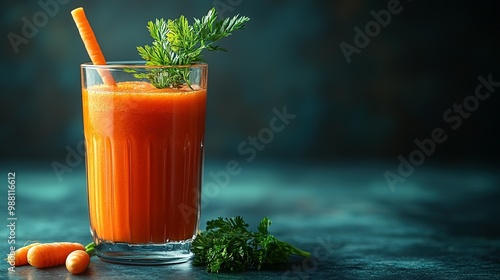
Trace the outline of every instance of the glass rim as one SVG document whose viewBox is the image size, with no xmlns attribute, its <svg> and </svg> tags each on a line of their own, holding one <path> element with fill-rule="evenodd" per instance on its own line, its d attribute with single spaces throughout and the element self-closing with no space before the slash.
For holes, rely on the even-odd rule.
<svg viewBox="0 0 500 280">
<path fill-rule="evenodd" d="M 86 62 L 81 64 L 81 68 L 98 69 L 109 69 L 142 68 L 140 69 L 149 68 L 204 68 L 208 67 L 208 63 L 201 63 L 182 65 L 146 65 L 146 61 L 137 60 L 139 61 L 109 61 L 105 63 L 107 64 L 101 65 L 96 65 L 91 62 Z"/>
</svg>

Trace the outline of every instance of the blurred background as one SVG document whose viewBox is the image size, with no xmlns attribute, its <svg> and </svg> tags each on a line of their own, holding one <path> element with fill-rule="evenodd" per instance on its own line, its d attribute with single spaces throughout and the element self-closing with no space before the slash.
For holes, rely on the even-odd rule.
<svg viewBox="0 0 500 280">
<path fill-rule="evenodd" d="M 251 1 L 247 0 L 231 1 L 128 1 L 41 0 L 37 1 L 8 1 L 0 11 L 2 41 L 0 54 L 2 66 L 0 102 L 0 162 L 46 162 L 48 169 L 53 161 L 64 162 L 69 147 L 76 150 L 83 137 L 80 91 L 80 64 L 89 60 L 69 11 L 83 5 L 107 60 L 139 60 L 135 46 L 150 44 L 151 40 L 145 26 L 147 21 L 157 18 L 175 18 L 182 14 L 190 19 L 202 16 L 214 5 L 223 18 L 242 13 L 252 19 L 245 30 L 221 41 L 219 45 L 231 50 L 227 53 L 206 53 L 205 58 L 209 66 L 209 95 L 207 111 L 206 159 L 242 159 L 247 157 L 238 152 L 238 145 L 268 126 L 275 108 L 297 116 L 256 155 L 259 160 L 274 159 L 300 163 L 312 161 L 383 160 L 396 166 L 399 154 L 406 157 L 416 148 L 414 140 L 429 138 L 434 128 L 442 128 L 448 137 L 427 160 L 446 163 L 465 162 L 496 164 L 500 154 L 498 129 L 499 121 L 500 87 L 482 102 L 467 116 L 455 131 L 443 117 L 445 112 L 475 93 L 479 75 L 500 82 L 500 45 L 498 7 L 495 1 L 402 1 L 386 26 L 372 27 L 370 42 L 346 56 L 340 45 L 356 47 L 356 26 L 364 31 L 375 19 L 371 11 L 378 12 L 394 1 L 371 1 L 353 0 L 331 1 Z"/>
<path fill-rule="evenodd" d="M 329 264 L 319 264 L 319 271 L 360 276 L 351 278 L 407 279 L 442 278 L 460 276 L 470 279 L 494 279 L 500 272 L 500 206 L 499 146 L 500 102 L 500 80 L 500 22 L 498 1 L 348 0 L 265 0 L 158 1 L 6 0 L 0 10 L 1 31 L 0 150 L 0 178 L 13 170 L 18 173 L 19 243 L 29 240 L 69 240 L 89 242 L 82 150 L 83 135 L 80 72 L 80 64 L 90 61 L 70 14 L 71 9 L 83 6 L 107 60 L 140 60 L 136 47 L 152 43 L 145 24 L 156 18 L 201 17 L 214 5 L 223 18 L 241 14 L 252 18 L 246 28 L 219 42 L 229 53 L 205 53 L 205 60 L 210 65 L 205 144 L 206 152 L 201 225 L 211 218 L 241 214 L 254 226 L 264 216 L 273 217 L 275 234 L 310 251 L 316 250 L 318 238 L 332 237 L 332 242 L 347 245 L 334 251 Z M 397 177 L 387 180 L 385 171 L 397 173 L 402 158 L 407 160 L 419 150 L 415 142 L 430 138 L 438 127 L 447 139 L 435 147 L 416 174 L 401 187 Z M 210 173 L 221 174 L 230 160 L 238 161 L 244 172 L 225 181 L 232 186 L 226 188 Z M 283 130 L 267 138 L 270 120 L 285 111 L 294 116 Z M 250 148 L 249 139 L 260 136 L 266 140 L 252 160 L 237 147 Z M 493 83 L 480 89 L 483 96 L 492 91 L 483 101 L 474 96 L 480 76 Z M 420 276 L 384 277 L 399 270 Z M 93 261 L 97 271 L 109 273 L 103 263 Z M 25 269 L 25 273 L 34 273 L 34 279 L 46 271 Z M 0 209 L 7 209 L 7 200 L 1 194 Z M 0 251 L 7 252 L 7 242 L 0 242 Z M 113 269 L 119 278 L 129 274 Z M 59 174 L 54 171 L 54 163 L 59 164 Z"/>
</svg>

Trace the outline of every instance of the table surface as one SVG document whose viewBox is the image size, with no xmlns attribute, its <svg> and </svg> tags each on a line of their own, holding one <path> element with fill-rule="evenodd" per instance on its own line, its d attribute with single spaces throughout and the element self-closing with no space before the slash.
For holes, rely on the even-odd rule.
<svg viewBox="0 0 500 280">
<path fill-rule="evenodd" d="M 270 230 L 275 236 L 314 254 L 312 259 L 292 258 L 286 266 L 271 270 L 210 274 L 200 267 L 193 267 L 191 262 L 175 265 L 147 266 L 120 265 L 104 262 L 94 256 L 88 270 L 80 276 L 70 275 L 63 266 L 46 269 L 38 269 L 28 266 L 16 267 L 14 272 L 8 272 L 8 264 L 4 263 L 0 266 L 0 278 L 19 279 L 235 279 L 243 278 L 260 279 L 290 278 L 295 279 L 500 279 L 500 178 L 497 167 L 473 165 L 438 165 L 426 164 L 417 168 L 413 174 L 390 189 L 384 176 L 385 171 L 397 172 L 397 165 L 377 162 L 352 162 L 340 164 L 311 163 L 295 164 L 257 160 L 253 163 L 243 166 L 240 174 L 231 177 L 229 185 L 205 197 L 202 210 L 201 229 L 205 228 L 206 221 L 220 216 L 227 217 L 241 215 L 254 227 L 264 215 L 274 220 Z M 88 224 L 84 170 L 78 166 L 58 180 L 50 164 L 4 164 L 0 164 L 4 178 L 8 171 L 16 171 L 16 244 L 22 244 L 28 240 L 49 241 L 73 241 L 87 244 L 90 240 Z M 207 174 L 224 170 L 226 161 L 205 163 L 205 182 L 212 180 Z M 1 234 L 5 240 L 0 243 L 0 250 L 4 256 L 8 253 L 8 230 L 4 227 Z M 1 209 L 7 209 L 6 187 L 0 205 Z M 5 224 L 7 211 L 2 210 Z"/>
</svg>

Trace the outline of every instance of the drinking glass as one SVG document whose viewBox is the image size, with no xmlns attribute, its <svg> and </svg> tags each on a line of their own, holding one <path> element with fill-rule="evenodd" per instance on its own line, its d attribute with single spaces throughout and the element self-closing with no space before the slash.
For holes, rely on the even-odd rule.
<svg viewBox="0 0 500 280">
<path fill-rule="evenodd" d="M 208 64 L 177 66 L 147 66 L 142 62 L 109 62 L 105 65 L 95 65 L 88 63 L 81 65 L 83 119 L 86 153 L 86 173 L 90 230 L 96 246 L 96 255 L 105 261 L 134 264 L 163 264 L 185 262 L 192 256 L 191 243 L 198 229 L 200 212 L 201 186 L 203 165 Z M 180 84 L 164 88 L 156 88 L 147 77 L 148 73 L 161 79 L 177 73 L 187 78 Z M 109 83 L 109 75 L 114 82 Z"/>
</svg>

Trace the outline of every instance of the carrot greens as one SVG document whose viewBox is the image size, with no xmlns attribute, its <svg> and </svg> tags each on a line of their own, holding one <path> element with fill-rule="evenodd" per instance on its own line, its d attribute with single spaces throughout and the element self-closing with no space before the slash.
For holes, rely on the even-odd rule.
<svg viewBox="0 0 500 280">
<path fill-rule="evenodd" d="M 189 65 L 203 62 L 202 53 L 203 50 L 212 51 L 226 51 L 215 43 L 219 40 L 232 34 L 234 30 L 244 29 L 245 23 L 250 20 L 248 17 L 237 15 L 233 17 L 222 20 L 217 19 L 217 12 L 213 7 L 207 14 L 200 19 L 194 18 L 193 24 L 190 24 L 187 18 L 183 16 L 173 20 L 158 19 L 148 22 L 147 27 L 151 36 L 154 40 L 151 45 L 141 46 L 137 47 L 140 56 L 146 61 L 146 65 L 153 66 L 168 66 Z M 189 85 L 189 68 L 153 68 L 149 71 L 145 73 L 137 73 L 135 77 L 148 79 L 152 84 L 158 88 L 163 88 L 170 87 L 177 88 L 185 84 Z"/>
<path fill-rule="evenodd" d="M 272 236 L 268 229 L 272 221 L 265 216 L 261 221 L 258 227 L 258 232 L 253 232 L 248 230 L 248 224 L 244 221 L 242 217 L 238 216 L 234 218 L 219 218 L 207 222 L 206 231 L 199 233 L 193 242 L 191 251 L 195 254 L 193 264 L 199 266 L 206 266 L 207 272 L 220 272 L 224 271 L 239 272 L 249 268 L 260 270 L 263 265 L 269 265 L 285 263 L 292 254 L 308 258 L 312 255 Z"/>
</svg>

